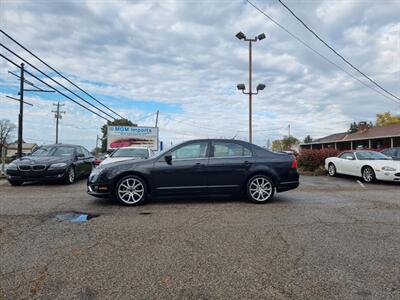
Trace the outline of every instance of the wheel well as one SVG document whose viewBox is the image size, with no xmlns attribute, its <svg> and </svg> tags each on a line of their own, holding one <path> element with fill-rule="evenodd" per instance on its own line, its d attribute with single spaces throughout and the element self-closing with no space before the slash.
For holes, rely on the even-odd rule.
<svg viewBox="0 0 400 300">
<path fill-rule="evenodd" d="M 147 189 L 147 193 L 150 194 L 151 192 L 151 187 L 148 181 L 143 174 L 133 171 L 128 171 L 120 174 L 114 179 L 113 184 L 113 193 L 115 188 L 115 187 L 118 181 L 124 177 L 130 175 L 134 175 L 138 177 L 143 180 L 145 184 Z"/>
<path fill-rule="evenodd" d="M 364 165 L 363 167 L 362 165 L 361 172 L 361 176 L 362 174 L 362 173 L 366 167 L 368 167 L 372 169 L 375 174 L 375 170 L 369 165 Z"/>
</svg>

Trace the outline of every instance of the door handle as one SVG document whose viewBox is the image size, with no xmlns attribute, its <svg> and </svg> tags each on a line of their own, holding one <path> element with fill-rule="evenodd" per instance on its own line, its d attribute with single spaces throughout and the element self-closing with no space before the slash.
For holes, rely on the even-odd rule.
<svg viewBox="0 0 400 300">
<path fill-rule="evenodd" d="M 200 167 L 204 167 L 204 164 L 198 162 L 198 163 L 195 164 L 195 167 L 202 168 Z"/>
<path fill-rule="evenodd" d="M 251 163 L 248 161 L 244 161 L 244 165 L 246 166 L 250 166 Z"/>
</svg>

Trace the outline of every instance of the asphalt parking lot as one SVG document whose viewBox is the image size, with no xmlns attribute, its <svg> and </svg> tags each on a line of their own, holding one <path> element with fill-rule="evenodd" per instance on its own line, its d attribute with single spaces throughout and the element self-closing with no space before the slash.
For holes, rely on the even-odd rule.
<svg viewBox="0 0 400 300">
<path fill-rule="evenodd" d="M 10 187 L 5 180 L 0 181 L 0 299 L 36 298 L 41 299 L 217 299 L 261 298 L 269 299 L 400 299 L 400 185 L 382 183 L 362 186 L 351 178 L 302 177 L 300 189 L 280 194 L 270 203 L 263 205 L 250 204 L 239 197 L 222 197 L 166 199 L 152 199 L 145 205 L 138 207 L 124 207 L 106 200 L 93 198 L 85 194 L 85 180 L 70 186 L 58 184 L 30 184 L 19 187 Z M 73 211 L 99 215 L 86 222 L 74 223 L 56 218 L 58 214 Z"/>
</svg>

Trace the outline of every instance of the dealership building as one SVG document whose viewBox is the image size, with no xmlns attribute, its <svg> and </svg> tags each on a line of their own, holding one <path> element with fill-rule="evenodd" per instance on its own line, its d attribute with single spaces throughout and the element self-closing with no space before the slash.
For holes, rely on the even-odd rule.
<svg viewBox="0 0 400 300">
<path fill-rule="evenodd" d="M 304 143 L 300 144 L 300 149 L 323 149 L 328 148 L 340 150 L 370 149 L 375 149 L 379 150 L 394 147 L 400 147 L 400 123 L 383 126 L 369 127 L 366 122 L 360 122 L 358 131 L 354 133 L 343 132 L 341 133 L 337 133 L 321 138 L 315 140 L 310 143 Z"/>
</svg>

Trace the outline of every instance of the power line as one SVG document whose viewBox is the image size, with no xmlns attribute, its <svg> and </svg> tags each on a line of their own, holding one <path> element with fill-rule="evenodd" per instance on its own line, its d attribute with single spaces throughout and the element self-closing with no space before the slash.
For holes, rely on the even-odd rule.
<svg viewBox="0 0 400 300">
<path fill-rule="evenodd" d="M 0 44 L 1 48 L 2 47 L 11 53 L 15 56 L 26 63 L 44 76 L 48 78 L 55 83 L 62 87 L 69 92 L 82 100 L 86 103 L 105 114 L 106 115 L 115 120 L 115 118 L 111 115 L 89 102 L 60 83 L 45 73 L 23 58 L 7 47 L 1 43 Z"/>
<path fill-rule="evenodd" d="M 42 80 L 28 71 L 26 70 L 23 71 L 39 81 L 44 84 L 50 88 L 54 89 L 54 90 L 68 99 L 72 101 L 80 106 L 85 109 L 96 115 L 101 118 L 107 121 L 111 122 L 110 120 L 96 112 L 80 103 L 70 97 L 54 87 Z M 10 59 L 0 53 L 1 58 L 2 57 L 15 66 L 20 69 L 21 67 Z"/>
<path fill-rule="evenodd" d="M 354 79 L 363 85 L 367 87 L 386 98 L 398 104 L 400 103 L 400 102 L 385 94 L 362 81 L 340 66 L 310 46 L 305 42 L 294 34 L 288 30 L 282 25 L 276 21 L 250 1 L 246 0 L 246 1 L 258 11 L 266 17 L 277 26 L 287 33 L 291 36 L 310 50 L 331 64 L 335 66 Z"/>
<path fill-rule="evenodd" d="M 56 70 L 40 58 L 17 41 L 4 31 L 5 30 L 0 29 L 1 34 L 2 33 L 11 40 L 19 46 L 26 51 L 45 65 L 57 74 L 66 80 L 81 91 L 94 100 L 104 107 L 118 116 L 123 119 L 125 119 L 125 118 L 104 104 L 96 98 L 84 90 L 65 76 Z"/>
<path fill-rule="evenodd" d="M 364 77 L 376 86 L 390 95 L 394 98 L 398 100 L 400 100 L 400 98 L 384 88 L 374 80 L 372 79 L 363 72 L 360 70 L 349 61 L 345 58 L 326 42 L 317 34 L 302 20 L 284 3 L 280 0 L 278 0 L 299 22 L 310 32 L 319 40 L 333 52 L 345 62 Z"/>
</svg>

